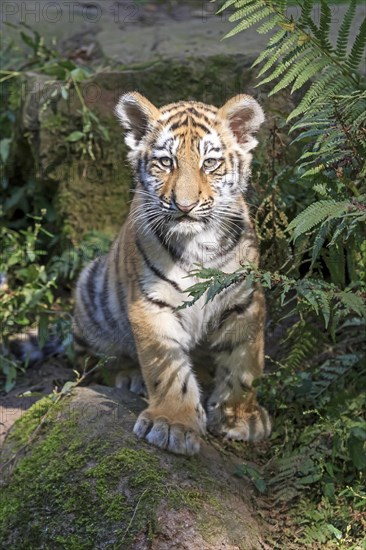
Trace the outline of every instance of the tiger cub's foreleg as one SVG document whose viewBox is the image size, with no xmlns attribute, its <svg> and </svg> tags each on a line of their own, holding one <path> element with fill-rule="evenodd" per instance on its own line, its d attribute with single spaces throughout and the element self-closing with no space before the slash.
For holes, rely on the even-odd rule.
<svg viewBox="0 0 366 550">
<path fill-rule="evenodd" d="M 249 304 L 237 304 L 226 312 L 216 330 L 211 336 L 211 345 L 215 353 L 215 359 L 217 366 L 214 390 L 207 403 L 208 427 L 211 432 L 225 434 L 225 438 L 244 441 L 252 441 L 259 440 L 269 435 L 271 430 L 271 423 L 267 411 L 257 403 L 255 391 L 252 387 L 252 382 L 262 375 L 264 364 L 264 332 L 265 310 L 263 291 L 259 288 L 254 291 Z"/>
<path fill-rule="evenodd" d="M 174 453 L 192 455 L 197 453 L 200 447 L 199 434 L 205 433 L 206 421 L 206 415 L 200 403 L 200 394 L 197 382 L 191 368 L 188 351 L 185 347 L 185 340 L 189 338 L 184 334 L 178 320 L 170 310 L 156 306 L 157 310 L 155 314 L 151 309 L 144 308 L 144 304 L 138 301 L 129 310 L 129 316 L 135 338 L 139 359 L 149 398 L 149 407 L 139 415 L 134 428 L 134 432 L 139 438 L 144 438 L 150 443 Z"/>
</svg>

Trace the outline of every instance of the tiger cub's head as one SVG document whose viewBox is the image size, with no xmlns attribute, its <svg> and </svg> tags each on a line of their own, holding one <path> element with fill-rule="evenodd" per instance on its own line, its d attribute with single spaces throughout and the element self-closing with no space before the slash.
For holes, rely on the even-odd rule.
<svg viewBox="0 0 366 550">
<path fill-rule="evenodd" d="M 210 221 L 217 222 L 221 219 L 235 215 L 242 206 L 242 193 L 246 187 L 250 173 L 251 151 L 257 144 L 254 135 L 264 120 L 263 110 L 255 99 L 247 95 L 236 95 L 220 108 L 193 101 L 183 101 L 170 104 L 159 109 L 137 92 L 123 94 L 116 108 L 116 113 L 126 131 L 125 140 L 130 149 L 129 158 L 136 175 L 137 192 L 146 202 L 146 217 L 166 225 L 170 231 L 188 234 L 197 233 Z"/>
</svg>

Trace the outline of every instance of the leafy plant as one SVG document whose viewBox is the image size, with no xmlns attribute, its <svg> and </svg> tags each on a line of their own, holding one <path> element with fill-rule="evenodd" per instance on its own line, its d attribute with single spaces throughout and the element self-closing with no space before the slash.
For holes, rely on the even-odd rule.
<svg viewBox="0 0 366 550">
<path fill-rule="evenodd" d="M 278 161 L 279 124 L 275 121 L 269 131 L 267 156 L 272 164 L 263 169 L 258 177 L 255 170 L 253 180 L 257 195 L 255 220 L 262 253 L 261 269 L 243 265 L 237 272 L 230 274 L 199 268 L 193 271 L 199 281 L 187 291 L 191 298 L 184 307 L 204 296 L 209 300 L 229 285 L 239 280 L 258 281 L 266 288 L 273 324 L 284 324 L 282 341 L 276 356 L 267 357 L 271 371 L 257 387 L 274 416 L 274 430 L 268 458 L 255 479 L 263 479 L 268 497 L 278 508 L 294 501 L 291 512 L 299 526 L 297 541 L 302 545 L 329 544 L 330 548 L 362 548 L 365 523 L 359 511 L 365 504 L 366 438 L 365 425 L 366 382 L 364 369 L 365 353 L 366 197 L 366 80 L 359 70 L 366 43 L 366 20 L 361 21 L 355 37 L 350 36 L 356 13 L 356 0 L 349 2 L 335 38 L 329 2 L 325 0 L 296 2 L 296 19 L 288 8 L 295 3 L 287 0 L 229 0 L 222 4 L 219 13 L 229 10 L 229 20 L 236 24 L 226 38 L 255 26 L 259 34 L 269 34 L 267 45 L 252 65 L 258 68 L 259 84 L 271 96 L 284 91 L 292 95 L 294 103 L 287 116 L 288 131 L 297 159 L 295 171 Z M 245 465 L 243 473 L 254 480 L 251 470 Z M 282 532 L 279 548 L 285 545 Z"/>
</svg>

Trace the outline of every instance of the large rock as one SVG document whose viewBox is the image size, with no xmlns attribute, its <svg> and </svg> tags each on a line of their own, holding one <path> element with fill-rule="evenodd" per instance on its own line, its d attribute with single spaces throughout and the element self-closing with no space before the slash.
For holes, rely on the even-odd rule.
<svg viewBox="0 0 366 550">
<path fill-rule="evenodd" d="M 200 456 L 192 458 L 180 457 L 163 452 L 136 439 L 131 432 L 136 416 L 144 405 L 142 401 L 131 394 L 100 386 L 76 389 L 72 397 L 65 397 L 55 405 L 48 397 L 35 404 L 15 425 L 5 441 L 2 461 L 5 465 L 0 498 L 0 527 L 2 548 L 102 549 L 106 548 L 214 550 L 247 550 L 263 548 L 266 531 L 250 504 L 252 497 L 251 490 L 243 480 L 233 477 L 234 465 L 226 460 L 210 443 L 204 442 Z M 34 433 L 41 419 L 43 425 Z"/>
</svg>

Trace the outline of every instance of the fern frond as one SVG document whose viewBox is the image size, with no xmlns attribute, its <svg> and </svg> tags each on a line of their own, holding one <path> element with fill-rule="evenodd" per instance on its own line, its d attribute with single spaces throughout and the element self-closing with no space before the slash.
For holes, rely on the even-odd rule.
<svg viewBox="0 0 366 550">
<path fill-rule="evenodd" d="M 313 76 L 320 72 L 326 67 L 328 67 L 328 62 L 325 58 L 321 58 L 316 63 L 314 60 L 310 60 L 310 61 L 296 79 L 292 87 L 291 92 L 292 93 L 300 88 L 312 79 Z"/>
<path fill-rule="evenodd" d="M 314 82 L 304 96 L 297 107 L 291 112 L 287 119 L 289 121 L 306 112 L 313 103 L 321 98 L 328 97 L 344 88 L 345 84 L 343 79 L 339 77 L 339 73 L 334 67 L 330 67 L 327 72 L 323 75 L 321 80 Z"/>
<path fill-rule="evenodd" d="M 346 54 L 350 31 L 353 19 L 355 14 L 356 8 L 356 0 L 350 0 L 350 3 L 339 30 L 336 46 L 336 54 L 342 59 Z"/>
<path fill-rule="evenodd" d="M 285 36 L 281 43 L 274 51 L 269 57 L 267 61 L 258 73 L 258 77 L 262 76 L 266 72 L 273 67 L 273 66 L 279 59 L 283 55 L 295 50 L 297 47 L 297 38 L 296 34 L 292 34 L 289 36 Z"/>
<path fill-rule="evenodd" d="M 308 207 L 292 220 L 288 227 L 288 231 L 293 231 L 293 240 L 295 240 L 301 235 L 315 227 L 317 225 L 325 220 L 329 220 L 336 217 L 339 217 L 346 212 L 350 205 L 350 201 L 346 200 L 338 202 L 334 200 L 323 200 L 312 204 Z"/>
<path fill-rule="evenodd" d="M 254 2 L 248 5 L 244 8 L 238 10 L 234 13 L 229 16 L 229 20 L 230 22 L 234 22 L 243 18 L 248 18 L 249 15 L 258 10 L 260 10 L 264 8 L 262 7 L 266 7 L 264 2 L 262 2 L 254 1 Z"/>
<path fill-rule="evenodd" d="M 267 7 L 261 8 L 250 16 L 244 19 L 235 27 L 224 36 L 224 39 L 234 36 L 240 32 L 250 27 L 254 24 L 259 22 L 273 13 L 271 9 Z"/>
<path fill-rule="evenodd" d="M 310 270 L 312 270 L 321 250 L 324 244 L 329 232 L 330 228 L 329 229 L 329 224 L 326 224 L 321 227 L 314 240 L 312 251 Z"/>
<path fill-rule="evenodd" d="M 335 385 L 339 388 L 340 382 L 355 366 L 360 360 L 359 354 L 345 354 L 337 358 L 325 361 L 319 368 L 318 379 L 313 382 L 309 397 L 313 400 L 319 399 L 320 395 L 328 391 L 330 387 Z"/>
<path fill-rule="evenodd" d="M 216 13 L 219 14 L 223 12 L 225 10 L 233 5 L 238 1 L 236 0 L 226 0 L 222 6 L 220 7 Z M 253 0 L 248 0 L 248 4 L 249 3 Z"/>
<path fill-rule="evenodd" d="M 304 22 L 306 20 L 311 18 L 311 16 L 314 4 L 314 0 L 305 0 L 302 4 L 302 9 L 300 19 L 301 22 Z"/>
<path fill-rule="evenodd" d="M 272 81 L 282 75 L 284 72 L 288 71 L 291 66 L 297 66 L 302 60 L 296 62 L 297 58 L 301 56 L 305 48 L 300 47 L 296 53 L 292 51 L 282 59 L 282 63 L 278 64 L 274 71 L 265 78 L 259 82 L 256 86 L 259 86 Z M 282 83 L 282 79 L 279 83 Z"/>
<path fill-rule="evenodd" d="M 265 22 L 257 28 L 257 32 L 260 34 L 265 34 L 269 31 L 273 29 L 274 27 L 280 23 L 281 19 L 279 16 L 275 15 L 272 18 Z"/>
<path fill-rule="evenodd" d="M 359 66 L 361 61 L 364 54 L 366 43 L 366 17 L 362 23 L 360 27 L 359 32 L 355 40 L 348 59 L 347 64 L 348 68 L 352 70 L 356 70 Z"/>
<path fill-rule="evenodd" d="M 313 61 L 313 58 L 310 54 L 310 62 L 309 59 L 309 55 L 305 55 L 299 59 L 297 58 L 304 53 L 305 48 L 300 46 L 300 50 L 298 54 L 295 58 L 291 55 L 289 61 L 283 63 L 286 67 L 287 72 L 271 91 L 269 94 L 269 96 L 274 94 L 286 87 L 298 77 L 309 63 Z"/>
<path fill-rule="evenodd" d="M 320 17 L 319 34 L 319 38 L 322 45 L 327 48 L 331 48 L 331 45 L 328 39 L 331 21 L 331 11 L 328 0 L 320 0 L 321 12 Z"/>
<path fill-rule="evenodd" d="M 287 33 L 286 29 L 281 29 L 275 33 L 269 41 L 266 48 L 262 51 L 254 62 L 253 61 L 252 67 L 254 67 L 263 61 L 268 57 L 269 57 L 271 53 L 274 49 L 277 44 L 282 42 L 282 41 L 285 37 Z"/>
</svg>

